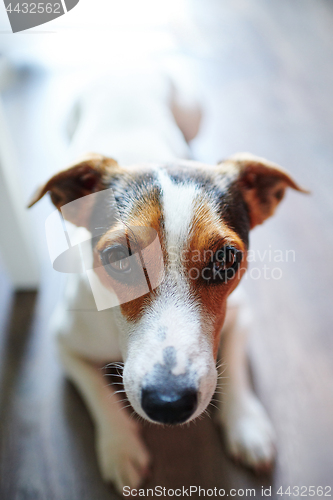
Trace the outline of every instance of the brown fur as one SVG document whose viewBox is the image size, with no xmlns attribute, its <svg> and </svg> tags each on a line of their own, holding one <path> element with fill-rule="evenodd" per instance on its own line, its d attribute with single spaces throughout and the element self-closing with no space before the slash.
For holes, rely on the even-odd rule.
<svg viewBox="0 0 333 500">
<path fill-rule="evenodd" d="M 44 196 L 48 191 L 52 201 L 58 210 L 64 205 L 85 196 L 102 190 L 107 187 L 107 181 L 111 174 L 121 170 L 116 161 L 98 154 L 90 153 L 80 161 L 55 175 L 45 184 L 41 187 L 37 189 L 30 202 L 28 208 L 32 206 Z M 91 208 L 85 199 L 84 203 L 84 210 L 80 210 L 76 204 L 75 211 L 67 210 L 66 219 L 78 226 L 89 227 L 89 219 Z"/>
<path fill-rule="evenodd" d="M 121 303 L 121 309 L 123 314 L 128 320 L 135 321 L 139 320 L 143 313 L 144 309 L 151 301 L 154 296 L 154 292 L 151 288 L 155 286 L 151 281 L 161 281 L 164 266 L 162 256 L 154 244 L 157 235 L 160 242 L 163 243 L 162 230 L 162 215 L 159 203 L 157 198 L 150 200 L 150 204 L 143 200 L 136 205 L 128 219 L 126 225 L 120 224 L 108 231 L 97 244 L 95 254 L 95 264 L 101 266 L 98 253 L 113 244 L 117 243 L 127 246 L 129 239 L 132 254 L 136 253 L 139 260 L 140 258 L 138 252 L 143 252 L 144 262 L 137 262 L 138 266 L 144 265 L 144 273 L 150 289 L 150 293 L 145 293 L 143 283 L 136 284 L 129 287 L 114 280 L 106 272 L 102 266 L 100 269 L 99 276 L 103 284 L 116 290 Z M 125 299 L 131 294 L 140 295 L 136 299 L 129 301 Z"/>
<path fill-rule="evenodd" d="M 103 284 L 116 290 L 121 302 L 122 313 L 130 320 L 136 321 L 142 316 L 144 309 L 155 296 L 154 287 L 148 282 L 150 293 L 146 293 L 146 283 L 136 283 L 129 285 L 117 282 L 105 271 L 100 260 L 99 252 L 114 243 L 120 243 L 126 246 L 129 238 L 131 245 L 132 253 L 136 253 L 139 267 L 142 263 L 140 252 L 145 251 L 144 259 L 149 269 L 144 267 L 145 278 L 153 276 L 159 283 L 163 269 L 163 262 L 153 251 L 151 244 L 157 234 L 161 247 L 164 261 L 168 265 L 168 258 L 163 243 L 163 217 L 159 200 L 159 193 L 155 190 L 141 197 L 134 205 L 124 224 L 119 224 L 107 231 L 100 239 L 94 251 L 94 267 Z M 308 192 L 296 184 L 284 170 L 266 160 L 246 153 L 235 155 L 215 167 L 200 165 L 209 174 L 210 170 L 221 178 L 225 186 L 231 183 L 241 194 L 247 206 L 251 228 L 261 223 L 272 214 L 288 186 L 299 191 Z M 53 203 L 58 209 L 74 200 L 82 198 L 82 210 L 70 211 L 70 206 L 64 209 L 64 216 L 78 226 L 84 226 L 88 228 L 92 209 L 91 202 L 84 196 L 109 188 L 111 176 L 126 172 L 120 168 L 115 160 L 96 154 L 89 154 L 76 164 L 52 177 L 47 183 L 36 192 L 29 205 L 32 206 L 49 191 Z M 246 245 L 241 232 L 236 233 L 229 220 L 222 219 L 220 214 L 215 213 L 205 200 L 200 199 L 194 208 L 194 217 L 190 234 L 188 248 L 184 249 L 183 257 L 188 261 L 184 262 L 187 273 L 193 268 L 203 269 L 206 262 L 205 251 L 215 252 L 227 244 L 244 252 Z M 214 323 L 214 351 L 218 343 L 218 335 L 224 320 L 226 298 L 238 282 L 247 267 L 244 259 L 236 277 L 226 283 L 209 286 L 201 279 L 191 279 L 192 292 L 198 297 L 204 314 Z M 129 302 L 126 298 L 144 293 L 140 297 Z M 232 215 L 240 220 L 238 212 L 233 209 Z M 190 169 L 186 175 L 192 175 Z"/>
<path fill-rule="evenodd" d="M 195 208 L 195 213 L 192 225 L 188 247 L 186 251 L 186 260 L 185 265 L 188 274 L 193 268 L 201 271 L 207 264 L 216 251 L 228 245 L 234 247 L 243 252 L 245 251 L 245 247 L 244 243 L 236 233 L 219 217 L 214 213 L 207 202 L 200 200 Z M 246 268 L 246 261 L 244 258 L 240 269 L 234 278 L 226 283 L 210 286 L 201 279 L 191 279 L 191 286 L 192 292 L 197 298 L 202 307 L 203 314 L 207 316 L 208 321 L 213 321 L 214 339 L 213 338 L 214 350 L 214 356 L 216 356 L 218 348 L 221 329 L 223 324 L 226 310 L 226 301 L 227 297 L 236 286 L 244 273 Z"/>
<path fill-rule="evenodd" d="M 248 207 L 250 220 L 250 227 L 251 229 L 264 221 L 273 214 L 278 204 L 282 200 L 286 188 L 290 187 L 296 190 L 304 193 L 308 193 L 308 191 L 299 186 L 290 176 L 286 171 L 279 166 L 264 159 L 247 153 L 239 153 L 229 158 L 220 164 L 222 171 L 235 176 L 242 193 L 242 195 Z"/>
</svg>

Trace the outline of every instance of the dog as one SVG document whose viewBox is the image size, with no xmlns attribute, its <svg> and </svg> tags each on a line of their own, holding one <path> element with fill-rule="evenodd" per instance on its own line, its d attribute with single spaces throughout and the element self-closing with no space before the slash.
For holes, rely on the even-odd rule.
<svg viewBox="0 0 333 500">
<path fill-rule="evenodd" d="M 91 266 L 100 290 L 117 297 L 119 306 L 97 312 L 90 286 L 83 274 L 71 274 L 64 296 L 53 317 L 52 324 L 65 373 L 81 393 L 95 423 L 97 456 L 102 476 L 121 492 L 125 485 L 136 489 L 146 477 L 150 463 L 149 452 L 140 436 L 139 422 L 122 410 L 122 395 L 108 386 L 99 367 L 122 360 L 122 380 L 129 403 L 143 419 L 159 424 L 176 425 L 192 421 L 205 411 L 215 393 L 221 368 L 217 363 L 220 355 L 227 382 L 218 396 L 221 404 L 217 417 L 223 429 L 227 447 L 231 455 L 255 470 L 265 470 L 273 465 L 275 453 L 275 434 L 265 410 L 251 389 L 247 369 L 245 346 L 250 317 L 247 305 L 230 297 L 246 271 L 249 231 L 272 215 L 288 188 L 305 192 L 282 168 L 262 158 L 246 153 L 237 154 L 213 166 L 190 160 L 188 142 L 198 131 L 199 110 L 186 112 L 180 106 L 170 105 L 170 92 L 163 78 L 130 78 L 126 76 L 94 90 L 84 98 L 73 140 L 74 150 L 95 149 L 99 154 L 89 154 L 54 176 L 35 193 L 30 207 L 48 193 L 58 211 L 78 200 L 90 200 L 75 211 L 68 210 L 64 216 L 90 239 Z M 147 279 L 148 263 L 155 268 L 156 285 L 144 288 L 131 276 L 138 265 Z M 158 252 L 143 260 L 137 259 L 155 240 Z M 117 207 L 117 217 L 109 217 L 112 195 Z M 106 193 L 102 202 L 96 201 L 98 193 Z M 223 352 L 219 353 L 222 338 Z M 176 125 L 182 123 L 182 132 Z"/>
</svg>

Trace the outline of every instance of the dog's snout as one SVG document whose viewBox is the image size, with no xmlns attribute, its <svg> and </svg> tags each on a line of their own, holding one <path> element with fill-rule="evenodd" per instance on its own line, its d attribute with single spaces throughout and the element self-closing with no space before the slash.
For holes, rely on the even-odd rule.
<svg viewBox="0 0 333 500">
<path fill-rule="evenodd" d="M 193 414 L 197 407 L 198 399 L 197 390 L 193 388 L 186 388 L 175 390 L 170 392 L 154 387 L 147 387 L 142 390 L 142 397 L 141 404 L 144 411 L 150 419 L 160 423 L 169 424 L 179 424 L 184 422 Z"/>
</svg>

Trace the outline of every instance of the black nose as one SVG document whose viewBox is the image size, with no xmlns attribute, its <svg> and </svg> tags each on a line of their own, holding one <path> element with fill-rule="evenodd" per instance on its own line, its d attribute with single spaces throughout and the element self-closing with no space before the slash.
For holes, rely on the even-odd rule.
<svg viewBox="0 0 333 500">
<path fill-rule="evenodd" d="M 177 424 L 185 422 L 194 412 L 197 406 L 197 391 L 192 388 L 188 388 L 169 392 L 151 387 L 146 387 L 142 392 L 141 404 L 143 409 L 150 419 L 165 424 Z"/>
</svg>

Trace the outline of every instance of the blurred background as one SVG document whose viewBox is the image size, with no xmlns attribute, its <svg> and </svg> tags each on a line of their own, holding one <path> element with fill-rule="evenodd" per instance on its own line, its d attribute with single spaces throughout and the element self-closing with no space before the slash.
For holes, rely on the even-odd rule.
<svg viewBox="0 0 333 500">
<path fill-rule="evenodd" d="M 45 218 L 54 208 L 46 198 L 29 212 L 24 208 L 34 189 L 67 164 L 68 152 L 68 115 L 79 92 L 91 78 L 119 68 L 152 64 L 171 75 L 185 92 L 197 95 L 204 113 L 200 134 L 190 143 L 193 159 L 214 163 L 238 151 L 249 151 L 284 166 L 300 184 L 312 191 L 311 197 L 289 192 L 274 218 L 252 232 L 251 245 L 257 256 L 256 266 L 278 267 L 271 257 L 278 250 L 285 256 L 278 264 L 282 273 L 280 279 L 265 279 L 254 274 L 244 281 L 257 318 L 249 347 L 254 386 L 270 415 L 278 434 L 278 459 L 272 475 L 257 477 L 228 459 L 220 433 L 208 416 L 185 429 L 161 429 L 145 425 L 144 434 L 154 457 L 154 469 L 148 487 L 159 485 L 175 488 L 193 484 L 206 488 L 255 488 L 259 499 L 261 485 L 272 486 L 272 498 L 280 486 L 333 486 L 333 338 L 332 333 L 333 265 L 333 202 L 332 198 L 333 178 L 333 3 L 329 0 L 184 0 L 152 1 L 81 0 L 75 8 L 53 22 L 13 35 L 2 2 L 0 6 L 0 452 L 0 496 L 1 500 L 24 499 L 109 499 L 118 497 L 111 487 L 104 485 L 97 469 L 91 420 L 76 391 L 63 378 L 47 330 L 50 315 L 63 288 L 65 276 L 54 271 L 49 260 L 44 231 Z M 285 258 L 290 249 L 294 258 Z"/>
</svg>

